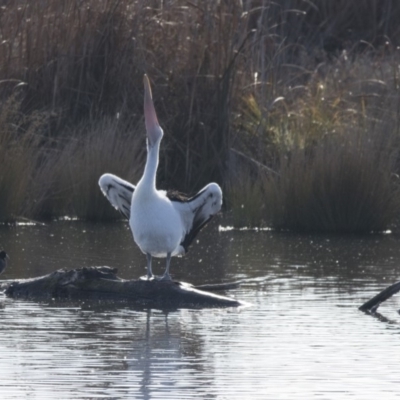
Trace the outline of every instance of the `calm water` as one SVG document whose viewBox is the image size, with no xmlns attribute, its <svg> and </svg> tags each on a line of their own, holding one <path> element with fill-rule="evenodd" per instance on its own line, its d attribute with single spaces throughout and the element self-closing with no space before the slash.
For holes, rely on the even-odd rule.
<svg viewBox="0 0 400 400">
<path fill-rule="evenodd" d="M 400 306 L 400 299 L 395 297 L 380 307 L 381 319 L 365 315 L 357 309 L 364 301 L 400 277 L 400 237 L 394 235 L 346 236 L 305 236 L 268 232 L 218 231 L 218 224 L 206 229 L 186 257 L 172 260 L 171 271 L 175 278 L 198 284 L 245 279 L 241 288 L 226 293 L 253 304 L 243 309 L 182 310 L 166 313 L 159 310 L 138 311 L 133 308 L 94 307 L 90 304 L 74 307 L 10 300 L 0 294 L 0 399 L 121 399 L 355 399 L 400 398 L 400 316 L 396 313 Z M 0 227 L 0 243 L 11 256 L 11 264 L 1 278 L 7 279 L 37 276 L 61 268 L 98 265 L 118 267 L 122 278 L 135 278 L 145 273 L 145 258 L 133 244 L 126 224 L 87 224 L 79 222 L 64 222 L 40 226 Z M 159 275 L 163 272 L 164 262 L 154 268 Z"/>
</svg>

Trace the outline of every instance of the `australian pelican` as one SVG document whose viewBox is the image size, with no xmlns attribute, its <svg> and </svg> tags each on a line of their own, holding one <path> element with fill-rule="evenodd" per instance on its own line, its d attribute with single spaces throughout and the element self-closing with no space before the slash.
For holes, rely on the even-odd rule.
<svg viewBox="0 0 400 400">
<path fill-rule="evenodd" d="M 7 266 L 7 262 L 9 258 L 8 254 L 3 250 L 1 251 L 0 252 L 0 274 L 4 271 Z"/>
<path fill-rule="evenodd" d="M 158 122 L 153 102 L 151 89 L 148 77 L 144 74 L 144 111 L 147 136 L 147 159 L 143 175 L 136 187 L 130 183 L 112 174 L 105 174 L 100 177 L 99 184 L 103 193 L 114 207 L 118 210 L 128 219 L 135 243 L 147 257 L 147 279 L 153 278 L 152 267 L 152 257 L 161 257 L 166 258 L 166 270 L 161 279 L 170 280 L 170 264 L 171 256 L 183 255 L 188 251 L 188 247 L 202 227 L 221 209 L 222 201 L 222 191 L 218 184 L 210 183 L 194 196 L 189 198 L 180 194 L 156 189 L 156 176 L 159 159 L 159 150 L 163 132 Z"/>
</svg>

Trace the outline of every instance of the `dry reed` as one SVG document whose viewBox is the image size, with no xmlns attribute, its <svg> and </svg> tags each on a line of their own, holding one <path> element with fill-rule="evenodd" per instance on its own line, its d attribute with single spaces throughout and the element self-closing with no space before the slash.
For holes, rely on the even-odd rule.
<svg viewBox="0 0 400 400">
<path fill-rule="evenodd" d="M 252 182 L 246 182 L 247 187 L 254 187 L 246 197 L 252 197 L 251 203 L 257 203 L 256 196 L 263 198 L 263 208 L 258 208 L 259 220 L 278 229 L 294 229 L 299 231 L 352 232 L 381 231 L 392 227 L 400 214 L 400 205 L 398 173 L 400 104 L 397 67 L 399 58 L 374 58 L 370 55 L 359 55 L 356 60 L 342 58 L 316 71 L 313 78 L 300 88 L 301 95 L 288 92 L 277 104 L 263 111 L 254 98 L 246 99 L 243 115 L 244 122 L 239 127 L 244 130 L 241 145 L 247 155 L 258 151 L 258 157 L 276 173 L 257 167 L 263 176 L 256 175 Z M 241 208 L 241 202 L 235 198 L 234 208 Z M 253 142 L 264 144 L 257 149 Z"/>
<path fill-rule="evenodd" d="M 384 136 L 378 122 L 385 120 L 393 145 L 397 147 L 398 119 L 398 54 L 400 4 L 391 0 L 285 1 L 255 0 L 225 2 L 205 1 L 148 2 L 121 0 L 41 0 L 23 1 L 5 3 L 0 12 L 0 80 L 0 98 L 3 112 L 10 114 L 10 97 L 19 81 L 21 101 L 19 112 L 27 120 L 40 116 L 40 130 L 29 136 L 23 135 L 30 123 L 18 124 L 16 131 L 21 139 L 19 149 L 10 147 L 4 127 L 0 147 L 4 162 L 1 182 L 0 219 L 21 214 L 43 218 L 71 213 L 91 219 L 112 217 L 96 187 L 98 176 L 107 171 L 134 178 L 140 163 L 132 161 L 133 155 L 141 157 L 144 145 L 126 134 L 142 119 L 142 75 L 146 71 L 153 80 L 156 106 L 165 134 L 161 157 L 159 182 L 183 190 L 194 191 L 211 179 L 227 184 L 228 202 L 234 209 L 239 206 L 239 224 L 270 223 L 278 227 L 312 229 L 290 215 L 289 206 L 285 206 L 286 216 L 272 205 L 276 202 L 285 205 L 284 192 L 288 195 L 304 178 L 304 192 L 309 180 L 335 179 L 333 171 L 341 175 L 341 169 L 310 171 L 322 165 L 316 161 L 320 151 L 327 159 L 331 150 L 342 163 L 354 157 L 334 152 L 335 146 L 361 140 L 362 134 L 374 143 L 380 143 L 376 136 Z M 232 175 L 243 168 L 243 162 L 233 158 L 231 148 L 278 172 L 261 180 L 262 170 L 242 172 L 247 178 Z M 397 162 L 381 167 L 381 159 L 395 159 L 394 150 L 377 159 L 374 145 L 366 150 L 375 161 L 383 182 L 398 171 Z M 351 230 L 335 213 L 335 222 L 321 211 L 316 218 L 316 229 Z M 345 167 L 357 176 L 367 158 L 358 161 L 358 167 Z M 312 197 L 296 195 L 296 210 L 300 200 L 312 204 Z M 302 177 L 289 171 L 306 171 Z M 366 196 L 364 188 L 356 198 Z M 396 187 L 389 184 L 394 195 Z"/>
<path fill-rule="evenodd" d="M 21 102 L 18 97 L 18 92 L 14 92 L 3 104 L 0 111 L 0 158 L 1 162 L 0 175 L 0 221 L 7 221 L 13 220 L 18 217 L 29 213 L 28 206 L 27 197 L 32 187 L 34 181 L 35 173 L 41 155 L 40 134 L 45 122 L 44 118 L 40 114 L 34 113 L 30 115 L 23 115 L 20 108 Z"/>
</svg>

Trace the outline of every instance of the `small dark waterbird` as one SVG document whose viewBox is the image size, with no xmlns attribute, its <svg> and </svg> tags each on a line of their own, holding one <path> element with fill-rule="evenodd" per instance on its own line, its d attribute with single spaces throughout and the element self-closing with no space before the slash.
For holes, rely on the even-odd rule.
<svg viewBox="0 0 400 400">
<path fill-rule="evenodd" d="M 8 254 L 3 250 L 1 251 L 0 252 L 0 274 L 3 273 L 3 272 L 7 266 L 9 258 Z"/>
<path fill-rule="evenodd" d="M 142 177 L 136 186 L 112 174 L 105 174 L 100 177 L 99 185 L 103 193 L 114 207 L 118 210 L 128 219 L 135 243 L 147 257 L 147 278 L 152 280 L 152 257 L 159 257 L 166 258 L 166 267 L 165 272 L 161 279 L 170 280 L 170 265 L 171 257 L 183 255 L 188 251 L 188 247 L 202 227 L 216 214 L 220 211 L 222 203 L 222 191 L 218 184 L 210 183 L 191 198 L 184 195 L 156 189 L 156 176 L 159 160 L 159 151 L 163 133 L 158 121 L 153 102 L 149 78 L 144 74 L 144 111 L 147 136 L 147 157 L 144 172 Z"/>
</svg>

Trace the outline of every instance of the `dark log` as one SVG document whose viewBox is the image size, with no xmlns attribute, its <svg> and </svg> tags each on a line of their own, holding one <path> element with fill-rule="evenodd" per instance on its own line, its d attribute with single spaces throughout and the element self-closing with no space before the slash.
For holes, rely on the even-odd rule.
<svg viewBox="0 0 400 400">
<path fill-rule="evenodd" d="M 54 299 L 59 300 L 92 300 L 130 303 L 142 307 L 148 307 L 165 309 L 186 308 L 227 307 L 237 307 L 244 304 L 235 299 L 210 293 L 196 288 L 189 283 L 152 279 L 154 280 L 125 280 L 118 277 L 116 268 L 104 267 L 84 267 L 67 271 L 62 269 L 41 277 L 23 280 L 2 282 L 0 286 L 8 297 L 41 301 Z M 214 289 L 222 289 L 224 285 L 214 285 Z M 225 288 L 233 285 L 226 284 Z"/>
<path fill-rule="evenodd" d="M 385 301 L 400 291 L 400 282 L 398 282 L 388 287 L 372 298 L 359 307 L 359 310 L 372 313 L 375 313 L 381 303 Z"/>
</svg>

